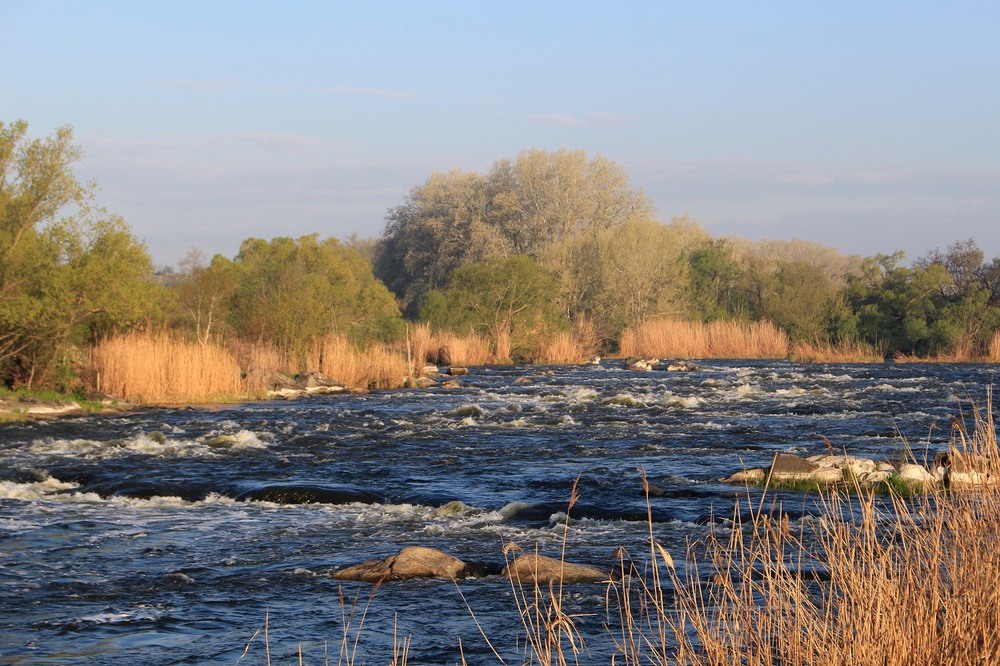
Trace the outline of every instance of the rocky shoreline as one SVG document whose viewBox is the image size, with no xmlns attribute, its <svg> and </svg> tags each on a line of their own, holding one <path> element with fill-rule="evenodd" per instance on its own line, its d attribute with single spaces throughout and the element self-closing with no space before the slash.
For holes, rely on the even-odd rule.
<svg viewBox="0 0 1000 666">
<path fill-rule="evenodd" d="M 741 484 L 776 488 L 810 486 L 822 487 L 855 486 L 862 488 L 875 488 L 881 484 L 917 490 L 941 487 L 946 489 L 975 487 L 1000 482 L 999 461 L 987 459 L 983 456 L 964 453 L 951 446 L 950 451 L 937 453 L 934 460 L 926 466 L 911 462 L 893 463 L 846 455 L 824 454 L 807 458 L 785 453 L 777 453 L 769 467 L 742 470 L 718 481 L 725 483 Z"/>
</svg>

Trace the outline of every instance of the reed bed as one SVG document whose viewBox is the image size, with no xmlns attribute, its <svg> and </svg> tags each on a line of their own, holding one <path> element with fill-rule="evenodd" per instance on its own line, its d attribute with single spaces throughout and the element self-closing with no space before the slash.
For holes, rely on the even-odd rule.
<svg viewBox="0 0 1000 666">
<path fill-rule="evenodd" d="M 754 322 L 720 321 L 706 323 L 659 319 L 644 322 L 637 327 L 626 329 L 622 334 L 620 352 L 624 356 L 691 358 L 722 358 L 767 359 L 784 358 L 789 354 L 790 342 L 786 333 L 768 321 Z"/>
<path fill-rule="evenodd" d="M 335 381 L 350 387 L 371 388 L 397 388 L 402 387 L 409 372 L 405 355 L 400 350 L 383 345 L 372 345 L 365 348 L 358 348 L 341 335 L 329 334 L 313 341 L 307 353 L 306 362 L 308 369 L 320 372 Z"/>
<path fill-rule="evenodd" d="M 262 393 L 255 387 L 249 387 L 243 380 L 240 365 L 234 355 L 228 350 L 214 343 L 202 344 L 181 340 L 164 331 L 139 331 L 103 340 L 91 348 L 85 373 L 93 389 L 133 402 L 146 403 L 232 402 L 258 396 Z"/>
<path fill-rule="evenodd" d="M 1000 363 L 1000 331 L 996 331 L 993 336 L 990 343 L 987 362 L 994 363 Z"/>
<path fill-rule="evenodd" d="M 596 328 L 587 318 L 580 318 L 574 322 L 572 330 L 558 333 L 552 339 L 543 342 L 536 358 L 536 362 L 544 364 L 580 364 L 588 362 L 595 357 L 599 344 Z"/>
<path fill-rule="evenodd" d="M 792 347 L 792 356 L 795 361 L 806 363 L 882 363 L 885 357 L 885 352 L 871 345 L 861 342 L 840 343 L 836 344 L 828 343 L 817 343 L 795 342 Z"/>
<path fill-rule="evenodd" d="M 290 353 L 273 345 L 263 342 L 251 343 L 239 341 L 232 341 L 225 344 L 226 348 L 231 349 L 235 355 L 241 367 L 248 374 L 275 372 L 273 373 L 294 374 L 300 370 Z"/>
<path fill-rule="evenodd" d="M 497 357 L 491 349 L 490 341 L 483 336 L 475 333 L 463 336 L 447 331 L 437 331 L 433 337 L 434 342 L 428 353 L 427 360 L 440 365 L 475 366 L 493 364 L 497 362 Z"/>
<path fill-rule="evenodd" d="M 617 664 L 747 665 L 804 664 L 859 666 L 1000 664 L 1000 486 L 992 483 L 957 492 L 934 491 L 908 500 L 895 495 L 886 500 L 864 490 L 853 498 L 835 493 L 821 497 L 822 517 L 792 529 L 779 504 L 765 510 L 763 500 L 747 512 L 735 509 L 730 530 L 713 532 L 703 543 L 690 546 L 684 574 L 677 573 L 669 556 L 650 535 L 651 574 L 636 571 L 609 585 L 609 609 L 619 620 Z M 984 473 L 1000 470 L 991 406 L 975 415 L 975 427 L 971 436 L 960 423 L 955 426 L 955 446 Z"/>
</svg>

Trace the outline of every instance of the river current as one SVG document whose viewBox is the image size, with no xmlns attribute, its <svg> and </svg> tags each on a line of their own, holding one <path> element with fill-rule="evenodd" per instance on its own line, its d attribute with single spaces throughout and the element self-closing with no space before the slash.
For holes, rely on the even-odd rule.
<svg viewBox="0 0 1000 666">
<path fill-rule="evenodd" d="M 942 365 L 804 365 L 785 362 L 709 361 L 691 373 L 629 372 L 615 359 L 597 366 L 473 368 L 460 389 L 404 390 L 245 404 L 213 409 L 156 409 L 124 414 L 0 425 L 0 664 L 266 664 L 264 626 L 272 663 L 299 663 L 336 663 L 347 626 L 351 646 L 373 586 L 339 582 L 330 575 L 341 566 L 392 555 L 407 545 L 427 545 L 484 566 L 482 575 L 459 581 L 422 580 L 384 583 L 371 600 L 357 646 L 357 663 L 389 663 L 395 626 L 398 643 L 409 635 L 412 664 L 460 664 L 459 639 L 469 664 L 497 663 L 476 622 L 508 664 L 522 662 L 522 631 L 510 584 L 491 571 L 503 563 L 505 544 L 558 557 L 565 533 L 568 560 L 610 568 L 614 551 L 623 546 L 638 559 L 648 550 L 647 506 L 640 473 L 649 475 L 654 537 L 675 555 L 683 557 L 686 541 L 723 522 L 747 491 L 717 481 L 740 468 L 766 466 L 777 451 L 810 455 L 827 451 L 824 435 L 838 451 L 879 459 L 898 460 L 907 452 L 920 459 L 948 445 L 950 419 L 984 398 L 996 366 Z M 580 663 L 611 663 L 602 584 L 568 585 L 567 612 L 574 613 L 589 650 Z M 777 493 L 795 520 L 812 510 L 801 494 Z M 576 478 L 580 499 L 566 517 L 567 503 Z"/>
</svg>

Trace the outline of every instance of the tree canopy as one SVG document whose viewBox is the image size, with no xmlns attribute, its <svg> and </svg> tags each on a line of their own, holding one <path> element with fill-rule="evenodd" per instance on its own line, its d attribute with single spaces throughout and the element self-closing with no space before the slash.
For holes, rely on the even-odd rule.
<svg viewBox="0 0 1000 666">
<path fill-rule="evenodd" d="M 44 139 L 28 139 L 26 122 L 0 123 L 0 379 L 9 386 L 28 386 L 37 381 L 60 383 L 69 382 L 72 344 L 92 341 L 104 334 L 142 322 L 154 314 L 162 300 L 149 279 L 153 269 L 145 248 L 132 234 L 122 219 L 90 205 L 93 187 L 79 183 L 71 169 L 83 154 L 72 142 L 72 129 L 63 127 Z"/>
</svg>

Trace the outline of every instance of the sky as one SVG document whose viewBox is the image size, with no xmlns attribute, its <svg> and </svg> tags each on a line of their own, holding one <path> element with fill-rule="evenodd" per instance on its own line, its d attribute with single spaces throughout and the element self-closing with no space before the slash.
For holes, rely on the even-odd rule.
<svg viewBox="0 0 1000 666">
<path fill-rule="evenodd" d="M 496 161 L 529 149 L 578 149 L 619 162 L 655 203 L 662 221 L 687 213 L 715 236 L 810 240 L 863 256 L 905 250 L 908 260 L 972 237 L 991 259 L 1000 253 L 1000 2 L 845 1 L 831 2 L 473 2 L 197 1 L 0 0 L 0 121 L 27 120 L 30 136 L 41 137 L 70 124 L 85 156 L 75 169 L 80 178 L 98 183 L 98 203 L 124 217 L 159 266 L 175 264 L 192 247 L 233 257 L 243 239 L 306 235 L 378 237 L 388 211 L 437 170 L 485 171 Z"/>
</svg>

